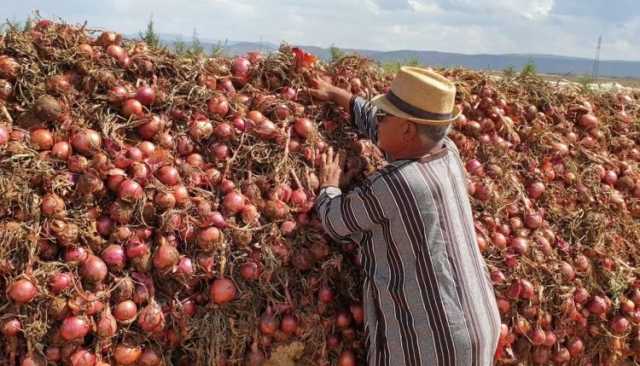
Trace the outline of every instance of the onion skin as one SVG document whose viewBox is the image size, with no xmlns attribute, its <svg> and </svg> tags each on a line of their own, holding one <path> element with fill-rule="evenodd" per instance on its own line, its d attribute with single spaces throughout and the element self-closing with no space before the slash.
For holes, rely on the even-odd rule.
<svg viewBox="0 0 640 366">
<path fill-rule="evenodd" d="M 232 281 L 224 278 L 220 278 L 215 280 L 212 284 L 210 288 L 210 294 L 211 298 L 214 303 L 219 305 L 224 304 L 231 301 L 235 299 L 237 292 L 236 288 Z"/>
<path fill-rule="evenodd" d="M 9 287 L 7 291 L 8 297 L 12 299 L 16 304 L 24 304 L 28 303 L 34 299 L 38 294 L 38 290 L 34 284 L 30 281 L 26 279 L 19 279 L 12 283 Z"/>
<path fill-rule="evenodd" d="M 138 346 L 133 346 L 122 344 L 118 344 L 115 348 L 113 352 L 113 356 L 115 361 L 120 365 L 126 366 L 133 365 L 138 361 L 142 354 L 142 349 Z"/>
<path fill-rule="evenodd" d="M 82 263 L 80 271 L 82 277 L 88 281 L 93 282 L 99 282 L 103 281 L 106 277 L 108 273 L 107 267 L 104 261 L 98 257 L 93 255 L 89 255 Z"/>
<path fill-rule="evenodd" d="M 6 337 L 14 337 L 18 335 L 22 330 L 21 324 L 19 320 L 14 318 L 12 319 L 8 319 L 4 321 L 3 322 L 0 328 L 0 333 L 1 333 Z"/>
<path fill-rule="evenodd" d="M 81 131 L 74 134 L 71 139 L 71 144 L 74 150 L 78 152 L 83 155 L 91 157 L 99 150 L 102 144 L 102 140 L 101 136 L 97 131 L 90 129 L 86 129 Z"/>
<path fill-rule="evenodd" d="M 42 129 L 37 129 L 31 132 L 31 141 L 35 148 L 40 151 L 47 150 L 51 150 L 54 144 L 53 136 L 49 130 L 41 128 Z"/>
<path fill-rule="evenodd" d="M 84 338 L 88 334 L 90 330 L 90 325 L 85 317 L 75 316 L 70 316 L 72 317 L 65 318 L 61 326 L 60 330 L 60 334 L 65 340 L 70 341 Z"/>
</svg>

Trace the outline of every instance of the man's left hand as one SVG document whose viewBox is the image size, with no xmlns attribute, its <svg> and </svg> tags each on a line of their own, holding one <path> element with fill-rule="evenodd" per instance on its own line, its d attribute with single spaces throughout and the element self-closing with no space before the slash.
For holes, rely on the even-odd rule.
<svg viewBox="0 0 640 366">
<path fill-rule="evenodd" d="M 339 187 L 341 175 L 342 175 L 342 167 L 344 163 L 343 155 L 339 152 L 334 154 L 333 148 L 330 147 L 327 152 L 322 155 L 322 161 L 323 163 L 320 172 L 320 178 L 321 188 L 329 187 L 331 186 L 335 187 Z"/>
</svg>

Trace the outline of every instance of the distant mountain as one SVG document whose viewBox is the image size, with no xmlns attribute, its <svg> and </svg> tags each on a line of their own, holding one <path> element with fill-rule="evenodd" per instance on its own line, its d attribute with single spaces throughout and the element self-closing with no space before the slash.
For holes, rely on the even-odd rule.
<svg viewBox="0 0 640 366">
<path fill-rule="evenodd" d="M 382 51 L 359 49 L 340 49 L 347 53 L 356 53 L 380 62 L 404 62 L 416 59 L 421 64 L 444 67 L 453 67 L 458 66 L 480 70 L 503 70 L 509 67 L 519 70 L 529 62 L 533 62 L 539 72 L 551 74 L 590 75 L 593 67 L 593 60 L 585 58 L 536 54 L 465 54 L 431 51 L 404 50 L 390 51 Z M 229 55 L 240 55 L 257 50 L 267 53 L 277 50 L 278 46 L 271 43 L 234 41 L 222 42 L 201 39 L 200 41 L 205 50 L 210 50 L 218 46 L 222 46 L 225 53 Z M 600 60 L 599 71 L 600 76 L 627 78 L 640 78 L 640 61 L 630 61 Z M 331 59 L 330 49 L 315 46 L 300 46 L 306 50 L 325 60 Z M 161 39 L 167 46 L 172 47 L 178 39 L 189 44 L 191 38 L 167 35 L 161 35 Z"/>
</svg>

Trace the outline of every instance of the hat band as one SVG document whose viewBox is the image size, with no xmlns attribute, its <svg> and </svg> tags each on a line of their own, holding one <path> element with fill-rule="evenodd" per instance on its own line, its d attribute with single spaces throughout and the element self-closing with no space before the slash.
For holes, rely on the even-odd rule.
<svg viewBox="0 0 640 366">
<path fill-rule="evenodd" d="M 414 106 L 406 102 L 398 97 L 393 91 L 389 91 L 386 95 L 387 100 L 393 105 L 397 108 L 403 112 L 411 115 L 416 118 L 432 120 L 440 121 L 444 121 L 452 119 L 452 113 L 436 113 L 430 112 Z"/>
</svg>

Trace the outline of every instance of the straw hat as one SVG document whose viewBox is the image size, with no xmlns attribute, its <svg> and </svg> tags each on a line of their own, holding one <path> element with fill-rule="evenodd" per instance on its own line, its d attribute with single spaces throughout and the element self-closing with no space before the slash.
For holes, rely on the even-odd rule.
<svg viewBox="0 0 640 366">
<path fill-rule="evenodd" d="M 390 114 L 419 124 L 436 125 L 445 125 L 453 122 L 461 112 L 455 103 L 456 88 L 454 84 L 443 76 L 432 70 L 416 67 L 402 66 L 397 74 L 391 85 L 390 91 L 386 94 L 379 95 L 373 98 L 371 102 L 377 107 Z"/>
</svg>

